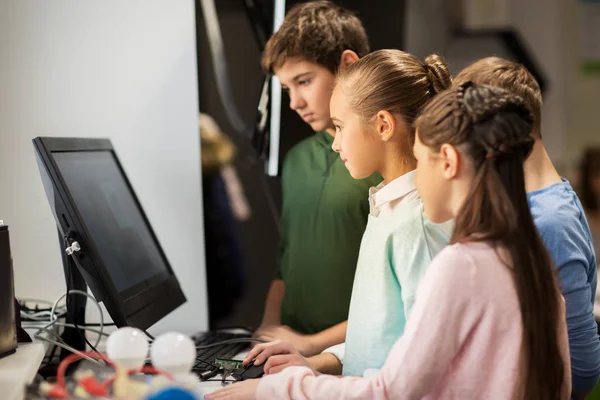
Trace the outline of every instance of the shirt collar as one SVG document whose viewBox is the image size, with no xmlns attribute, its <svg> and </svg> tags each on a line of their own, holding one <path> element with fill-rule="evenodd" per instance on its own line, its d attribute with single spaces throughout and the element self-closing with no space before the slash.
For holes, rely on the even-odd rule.
<svg viewBox="0 0 600 400">
<path fill-rule="evenodd" d="M 415 170 L 414 170 L 401 176 L 386 184 L 385 180 L 376 187 L 371 187 L 369 190 L 369 196 L 372 201 L 373 205 L 378 206 L 401 198 L 405 196 L 416 189 L 415 183 L 414 182 Z"/>
<path fill-rule="evenodd" d="M 334 140 L 334 137 L 332 136 L 324 130 L 315 133 L 317 140 L 317 142 L 332 151 L 332 144 Z"/>
</svg>

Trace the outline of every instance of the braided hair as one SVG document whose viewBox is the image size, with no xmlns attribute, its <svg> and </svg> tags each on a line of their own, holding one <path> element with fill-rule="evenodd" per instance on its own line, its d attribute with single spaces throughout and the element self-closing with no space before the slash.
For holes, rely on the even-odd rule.
<svg viewBox="0 0 600 400">
<path fill-rule="evenodd" d="M 456 217 L 455 228 L 451 242 L 487 241 L 495 247 L 507 249 L 520 305 L 523 328 L 523 373 L 519 392 L 513 397 L 527 399 L 559 399 L 565 371 L 558 343 L 558 330 L 561 306 L 560 294 L 551 258 L 539 236 L 529 209 L 524 182 L 523 163 L 533 148 L 534 139 L 531 134 L 533 120 L 521 97 L 500 88 L 465 82 L 457 87 L 440 94 L 428 104 L 416 122 L 417 134 L 421 143 L 437 152 L 444 143 L 454 146 L 473 167 L 475 175 L 469 194 Z"/>
</svg>

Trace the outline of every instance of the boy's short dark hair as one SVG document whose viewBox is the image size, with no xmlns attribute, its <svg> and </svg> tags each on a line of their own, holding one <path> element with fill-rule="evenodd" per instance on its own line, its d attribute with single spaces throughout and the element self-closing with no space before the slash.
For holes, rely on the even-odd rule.
<svg viewBox="0 0 600 400">
<path fill-rule="evenodd" d="M 487 57 L 474 62 L 461 71 L 453 80 L 453 85 L 459 85 L 467 81 L 472 81 L 476 83 L 499 87 L 512 92 L 522 97 L 533 116 L 533 134 L 541 136 L 541 119 L 542 97 L 540 88 L 538 82 L 528 70 L 521 64 L 498 57 Z"/>
<path fill-rule="evenodd" d="M 304 59 L 326 67 L 333 73 L 337 71 L 343 51 L 352 49 L 360 58 L 369 52 L 368 38 L 362 23 L 354 13 L 329 1 L 314 1 L 295 5 L 287 14 L 279 30 L 273 34 L 267 43 L 263 53 L 261 62 L 263 70 L 268 74 L 274 74 L 274 70 L 281 67 L 287 60 L 295 58 Z"/>
</svg>

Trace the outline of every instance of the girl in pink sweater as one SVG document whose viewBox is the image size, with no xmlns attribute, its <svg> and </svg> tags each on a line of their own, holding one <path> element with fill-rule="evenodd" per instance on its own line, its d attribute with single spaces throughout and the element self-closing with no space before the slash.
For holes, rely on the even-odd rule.
<svg viewBox="0 0 600 400">
<path fill-rule="evenodd" d="M 368 378 L 318 375 L 308 367 L 291 367 L 258 380 L 237 383 L 206 397 L 212 399 L 566 399 L 570 397 L 570 369 L 564 309 L 551 260 L 537 233 L 527 203 L 523 175 L 523 163 L 533 146 L 530 115 L 520 98 L 503 90 L 469 82 L 435 97 L 416 122 L 417 136 L 413 151 L 418 161 L 415 182 L 430 221 L 441 222 L 455 217 L 456 223 L 451 244 L 434 259 L 420 285 L 411 317 L 402 336 L 392 348 L 383 368 Z M 300 357 L 290 345 L 277 342 L 255 347 L 247 357 L 259 364 L 273 356 L 265 365 L 267 375 L 271 364 L 278 364 L 277 357 Z"/>
</svg>

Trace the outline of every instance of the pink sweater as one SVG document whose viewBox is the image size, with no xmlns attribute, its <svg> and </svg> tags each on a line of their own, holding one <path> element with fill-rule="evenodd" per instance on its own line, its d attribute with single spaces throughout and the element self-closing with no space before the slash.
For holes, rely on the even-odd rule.
<svg viewBox="0 0 600 400">
<path fill-rule="evenodd" d="M 486 242 L 449 245 L 435 258 L 420 285 L 411 317 L 407 323 L 404 334 L 393 347 L 383 367 L 376 375 L 369 378 L 350 377 L 316 376 L 309 369 L 302 367 L 287 368 L 281 373 L 264 377 L 258 386 L 257 399 L 472 399 L 511 399 L 522 375 L 520 364 L 522 337 L 521 312 L 512 274 Z M 566 326 L 563 305 L 559 329 L 560 346 L 565 364 L 562 398 L 569 399 L 571 388 L 570 379 L 571 375 Z"/>
</svg>

